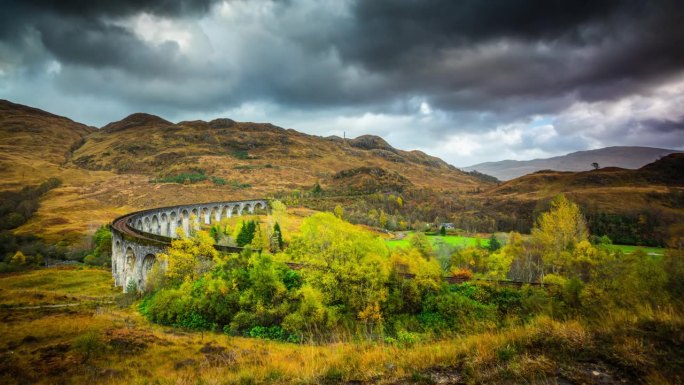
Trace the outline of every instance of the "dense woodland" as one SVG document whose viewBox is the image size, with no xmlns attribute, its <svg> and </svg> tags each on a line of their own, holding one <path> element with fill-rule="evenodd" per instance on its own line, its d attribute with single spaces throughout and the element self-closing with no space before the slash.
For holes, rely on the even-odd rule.
<svg viewBox="0 0 684 385">
<path fill-rule="evenodd" d="M 401 230 L 423 230 L 430 229 L 435 232 L 443 222 L 450 222 L 465 233 L 486 233 L 515 231 L 521 233 L 530 233 L 539 215 L 548 209 L 551 203 L 551 198 L 533 202 L 522 202 L 518 201 L 495 205 L 477 196 L 477 191 L 470 193 L 459 193 L 439 192 L 423 189 L 407 189 L 400 191 L 383 191 L 367 194 L 322 190 L 317 184 L 309 191 L 298 191 L 278 194 L 274 196 L 289 205 L 304 205 L 316 210 L 331 211 L 338 205 L 344 207 L 347 220 L 353 223 L 367 225 L 392 231 Z M 624 213 L 606 213 L 593 206 L 581 207 L 590 231 L 596 237 L 607 236 L 616 243 L 622 244 L 665 247 L 669 240 L 663 213 L 658 210 L 648 208 Z"/>
<path fill-rule="evenodd" d="M 68 252 L 66 246 L 52 245 L 44 243 L 40 238 L 34 235 L 16 235 L 11 231 L 27 222 L 39 207 L 39 199 L 49 191 L 61 185 L 61 179 L 51 178 L 37 186 L 27 186 L 18 191 L 8 191 L 0 192 L 0 272 L 11 271 L 23 266 L 42 265 L 46 257 L 56 257 L 64 259 Z"/>
<path fill-rule="evenodd" d="M 322 342 L 346 340 L 381 340 L 388 343 L 407 344 L 459 334 L 498 329 L 524 324 L 541 315 L 561 320 L 578 317 L 597 320 L 613 311 L 640 312 L 655 308 L 680 307 L 684 292 L 683 247 L 670 249 L 662 259 L 637 252 L 628 255 L 592 244 L 587 226 L 578 206 L 560 195 L 537 220 L 529 238 L 512 232 L 500 248 L 472 247 L 446 250 L 442 247 L 433 248 L 422 233 L 414 234 L 409 247 L 390 251 L 378 235 L 344 221 L 344 212 L 316 214 L 305 219 L 299 234 L 292 234 L 284 251 L 268 252 L 272 230 L 261 225 L 249 247 L 241 254 L 221 255 L 212 247 L 216 239 L 202 230 L 176 241 L 153 268 L 140 310 L 152 321 L 167 325 L 294 342 Z M 543 287 L 524 286 L 518 289 L 472 281 L 456 285 L 447 284 L 442 278 L 451 275 L 469 276 L 473 278 L 543 282 Z M 305 267 L 300 270 L 291 270 L 284 262 L 297 262 Z M 253 252 L 250 248 L 262 246 L 263 252 Z M 286 216 L 276 213 L 281 222 Z M 283 209 L 277 203 L 275 212 Z M 167 264 L 163 272 L 160 263 Z"/>
</svg>

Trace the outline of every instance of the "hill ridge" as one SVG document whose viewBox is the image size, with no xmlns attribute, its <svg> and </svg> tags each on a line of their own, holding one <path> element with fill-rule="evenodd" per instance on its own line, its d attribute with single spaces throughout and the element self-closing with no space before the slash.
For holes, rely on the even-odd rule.
<svg viewBox="0 0 684 385">
<path fill-rule="evenodd" d="M 627 169 L 637 169 L 663 156 L 682 151 L 676 150 L 642 146 L 610 146 L 604 148 L 578 151 L 559 156 L 547 158 L 539 158 L 528 160 L 507 160 L 492 162 L 486 162 L 461 168 L 465 171 L 477 171 L 494 176 L 501 180 L 509 180 L 541 170 L 568 171 L 584 171 L 592 169 L 592 163 L 596 162 L 601 167 L 619 167 Z"/>
</svg>

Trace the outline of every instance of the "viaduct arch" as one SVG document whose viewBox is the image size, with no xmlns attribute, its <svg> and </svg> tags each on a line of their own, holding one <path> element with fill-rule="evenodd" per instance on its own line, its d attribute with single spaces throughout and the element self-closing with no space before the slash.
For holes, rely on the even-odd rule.
<svg viewBox="0 0 684 385">
<path fill-rule="evenodd" d="M 264 198 L 253 200 L 214 202 L 156 208 L 135 212 L 116 218 L 110 226 L 112 234 L 112 273 L 116 286 L 122 287 L 125 292 L 132 281 L 138 289 L 144 289 L 148 274 L 158 255 L 164 252 L 174 238 L 178 238 L 179 229 L 185 234 L 189 234 L 191 230 L 199 228 L 201 224 L 210 224 L 218 222 L 223 218 L 229 218 L 236 215 L 241 216 L 243 212 L 253 213 L 257 209 L 268 209 L 268 203 Z M 239 252 L 243 248 L 216 245 L 217 250 L 225 252 Z"/>
</svg>

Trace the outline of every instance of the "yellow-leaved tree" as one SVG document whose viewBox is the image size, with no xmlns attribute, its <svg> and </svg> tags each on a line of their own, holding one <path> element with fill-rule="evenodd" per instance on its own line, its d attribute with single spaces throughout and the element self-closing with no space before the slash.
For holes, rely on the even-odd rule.
<svg viewBox="0 0 684 385">
<path fill-rule="evenodd" d="M 572 253 L 579 242 L 586 241 L 588 237 L 586 222 L 578 206 L 561 194 L 553 199 L 550 211 L 540 214 L 532 231 L 532 237 L 542 248 L 542 256 L 541 277 L 543 281 L 546 272 L 558 274 L 566 269 L 572 258 Z"/>
<path fill-rule="evenodd" d="M 270 213 L 267 224 L 268 229 L 272 229 L 277 222 L 282 229 L 286 229 L 288 226 L 287 206 L 282 202 L 278 200 L 274 200 L 270 202 Z M 268 236 L 272 235 L 269 232 Z"/>
<path fill-rule="evenodd" d="M 195 280 L 210 269 L 214 261 L 219 255 L 218 251 L 214 247 L 214 240 L 206 231 L 196 231 L 193 236 L 174 240 L 165 254 L 160 254 L 159 261 L 166 266 L 165 273 L 165 277 L 171 285 L 178 286 L 186 280 Z"/>
<path fill-rule="evenodd" d="M 382 240 L 364 229 L 342 220 L 330 213 L 318 213 L 305 219 L 302 225 L 300 236 L 294 239 L 286 251 L 292 261 L 306 263 L 305 274 L 306 282 L 321 293 L 325 305 L 341 304 L 365 323 L 369 331 L 381 320 L 380 305 L 387 297 L 386 283 L 389 275 L 389 251 Z"/>
</svg>

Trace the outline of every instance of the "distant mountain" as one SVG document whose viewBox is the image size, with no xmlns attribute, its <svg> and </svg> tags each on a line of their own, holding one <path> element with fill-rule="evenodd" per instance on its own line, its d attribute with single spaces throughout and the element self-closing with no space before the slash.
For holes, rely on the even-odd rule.
<svg viewBox="0 0 684 385">
<path fill-rule="evenodd" d="M 561 156 L 544 159 L 537 159 L 525 161 L 508 160 L 482 163 L 462 168 L 463 171 L 476 171 L 493 176 L 503 181 L 512 179 L 541 170 L 570 171 L 585 171 L 593 169 L 592 163 L 598 163 L 599 167 L 618 167 L 628 169 L 637 169 L 658 159 L 669 154 L 679 152 L 675 150 L 646 147 L 615 146 L 600 149 L 576 152 Z"/>
<path fill-rule="evenodd" d="M 588 219 L 591 232 L 608 231 L 605 227 L 598 231 L 597 227 L 601 221 L 602 226 L 607 226 L 614 236 L 621 235 L 613 240 L 624 243 L 645 242 L 645 237 L 663 244 L 673 237 L 681 237 L 684 233 L 684 153 L 672 153 L 661 158 L 638 169 L 628 169 L 613 167 L 577 172 L 542 170 L 500 184 L 483 192 L 478 196 L 486 202 L 486 212 L 506 213 L 507 217 L 503 219 L 513 223 L 525 223 L 528 227 L 534 222 L 537 214 L 547 208 L 550 200 L 559 194 L 563 194 L 581 207 L 583 214 Z"/>
</svg>

